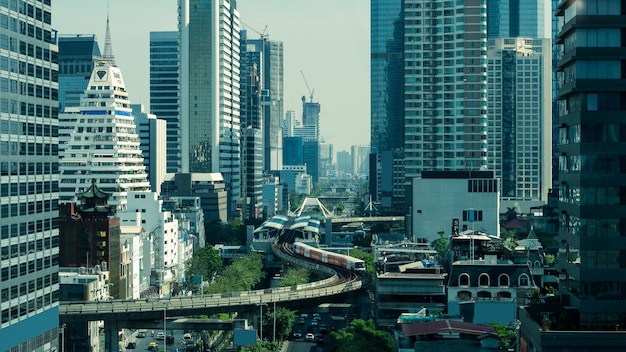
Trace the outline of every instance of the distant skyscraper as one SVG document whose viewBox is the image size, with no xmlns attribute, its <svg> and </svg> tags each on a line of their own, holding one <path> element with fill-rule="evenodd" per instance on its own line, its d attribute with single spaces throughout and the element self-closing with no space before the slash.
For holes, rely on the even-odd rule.
<svg viewBox="0 0 626 352">
<path fill-rule="evenodd" d="M 166 145 L 167 165 L 166 169 L 168 173 L 176 173 L 182 171 L 181 158 L 181 123 L 180 119 L 181 113 L 179 95 L 180 90 L 179 67 L 180 63 L 179 54 L 179 32 L 150 32 L 150 112 L 159 118 L 166 120 L 167 141 Z"/>
<path fill-rule="evenodd" d="M 489 39 L 487 72 L 488 76 L 488 156 L 489 168 L 495 171 L 496 177 L 501 179 L 501 197 L 519 200 L 547 201 L 548 190 L 552 187 L 551 172 L 551 131 L 552 127 L 551 60 L 551 50 L 550 39 L 516 38 Z"/>
<path fill-rule="evenodd" d="M 221 173 L 227 188 L 229 216 L 236 216 L 241 194 L 240 145 L 240 86 L 240 61 L 239 14 L 234 0 L 179 0 L 179 28 L 181 35 L 181 92 L 182 168 L 184 173 Z"/>
<path fill-rule="evenodd" d="M 107 27 L 103 61 L 99 62 L 94 69 L 89 84 L 82 97 L 80 107 L 69 107 L 59 117 L 59 134 L 62 144 L 59 149 L 60 153 L 59 165 L 62 185 L 59 189 L 59 203 L 77 202 L 76 194 L 85 191 L 94 183 L 105 192 L 111 193 L 108 204 L 116 206 L 118 210 L 125 210 L 127 202 L 127 191 L 148 191 L 150 187 L 145 170 L 140 143 L 128 96 L 120 69 L 116 66 L 111 47 L 109 24 L 107 19 Z"/>
<path fill-rule="evenodd" d="M 58 145 L 57 131 L 58 123 L 57 42 L 52 25 L 50 1 L 23 0 L 25 1 L 0 1 L 0 233 L 1 237 L 0 280 L 0 350 L 14 352 L 59 350 L 58 337 L 60 332 L 58 303 L 59 291 L 58 273 L 59 269 L 58 188 L 59 178 L 57 149 Z"/>
<path fill-rule="evenodd" d="M 283 137 L 293 137 L 294 135 L 294 129 L 300 127 L 302 127 L 302 124 L 295 111 L 291 110 L 290 110 L 285 113 L 287 114 L 286 115 L 283 124 Z M 285 162 L 286 165 L 290 165 L 289 164 Z"/>
<path fill-rule="evenodd" d="M 302 96 L 302 107 L 303 111 L 302 116 L 302 128 L 309 131 L 307 136 L 302 136 L 307 140 L 311 140 L 320 141 L 320 115 L 321 107 L 319 103 L 311 101 L 306 101 L 306 97 Z"/>
<path fill-rule="evenodd" d="M 368 146 L 355 145 L 351 147 L 352 162 L 353 168 L 353 175 L 367 175 L 369 168 L 369 161 L 370 147 Z"/>
<path fill-rule="evenodd" d="M 284 137 L 283 140 L 284 140 L 283 145 L 284 146 L 283 153 L 283 159 L 284 165 L 303 165 L 303 137 Z"/>
<path fill-rule="evenodd" d="M 307 173 L 311 176 L 312 182 L 316 183 L 319 182 L 320 160 L 320 147 L 318 141 L 304 141 L 303 146 L 303 160 L 305 165 Z"/>
<path fill-rule="evenodd" d="M 262 71 L 260 67 L 265 56 L 263 51 L 256 51 L 254 45 L 247 45 L 246 31 L 241 31 L 241 124 L 242 198 L 245 202 L 244 218 L 257 218 L 263 216 L 263 169 L 264 165 L 263 120 L 264 108 L 261 104 L 261 79 L 260 75 Z"/>
<path fill-rule="evenodd" d="M 486 128 L 487 124 L 486 57 L 487 42 L 486 35 L 486 2 L 479 0 L 467 0 L 460 2 L 437 0 L 426 4 L 420 0 L 405 0 L 404 5 L 405 40 L 404 45 L 405 68 L 404 105 L 404 153 L 406 178 L 419 177 L 422 170 L 477 170 L 487 165 L 487 154 Z M 438 11 L 431 10 L 434 5 Z M 429 4 L 431 9 L 425 8 Z"/>
<path fill-rule="evenodd" d="M 137 133 L 140 139 L 140 148 L 142 152 L 143 159 L 151 190 L 159 194 L 166 172 L 166 121 L 158 118 L 154 115 L 145 112 L 145 107 L 141 104 L 131 104 L 132 114 L 135 121 Z"/>
<path fill-rule="evenodd" d="M 513 37 L 549 38 L 550 34 L 546 25 L 546 16 L 550 11 L 550 3 L 545 0 L 488 0 L 487 7 L 487 30 L 488 38 Z"/>
<path fill-rule="evenodd" d="M 59 111 L 64 111 L 65 107 L 76 106 L 80 106 L 80 98 L 86 89 L 95 64 L 101 57 L 99 46 L 95 35 L 62 35 L 58 37 L 59 56 L 58 54 L 59 73 L 58 77 L 59 85 Z"/>
<path fill-rule="evenodd" d="M 557 15 L 564 20 L 558 39 L 563 48 L 558 68 L 560 84 L 558 96 L 560 154 L 559 159 L 559 203 L 560 217 L 559 250 L 556 267 L 559 273 L 561 301 L 576 318 L 567 321 L 578 322 L 580 330 L 622 330 L 626 315 L 626 180 L 626 126 L 623 122 L 626 117 L 626 70 L 624 52 L 625 43 L 626 3 L 618 1 L 561 1 Z"/>
<path fill-rule="evenodd" d="M 337 165 L 338 173 L 340 176 L 344 176 L 350 174 L 352 174 L 352 159 L 351 155 L 349 151 L 338 151 L 336 154 Z"/>
</svg>

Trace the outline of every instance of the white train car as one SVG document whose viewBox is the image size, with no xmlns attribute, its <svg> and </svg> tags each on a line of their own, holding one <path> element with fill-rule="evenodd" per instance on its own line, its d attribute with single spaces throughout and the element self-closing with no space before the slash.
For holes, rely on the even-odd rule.
<svg viewBox="0 0 626 352">
<path fill-rule="evenodd" d="M 293 243 L 294 252 L 310 259 L 327 264 L 333 265 L 355 271 L 362 271 L 366 270 L 364 261 L 350 256 L 326 251 L 300 242 Z"/>
</svg>

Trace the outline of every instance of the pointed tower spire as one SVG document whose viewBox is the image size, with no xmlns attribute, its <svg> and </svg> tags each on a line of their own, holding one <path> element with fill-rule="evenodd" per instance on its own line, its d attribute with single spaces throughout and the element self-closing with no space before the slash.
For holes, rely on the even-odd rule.
<svg viewBox="0 0 626 352">
<path fill-rule="evenodd" d="M 115 58 L 112 49 L 109 21 L 109 16 L 108 5 L 107 7 L 107 13 L 106 30 L 105 37 L 104 52 L 103 57 L 106 63 L 112 66 L 115 66 Z"/>
</svg>

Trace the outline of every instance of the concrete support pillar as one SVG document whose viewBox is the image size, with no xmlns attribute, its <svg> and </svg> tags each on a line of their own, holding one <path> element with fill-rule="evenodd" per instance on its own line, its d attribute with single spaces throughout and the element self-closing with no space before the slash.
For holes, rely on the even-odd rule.
<svg viewBox="0 0 626 352">
<path fill-rule="evenodd" d="M 119 337 L 118 333 L 119 329 L 118 323 L 114 320 L 106 320 L 104 325 L 105 331 L 105 352 L 118 352 L 119 348 Z"/>
</svg>

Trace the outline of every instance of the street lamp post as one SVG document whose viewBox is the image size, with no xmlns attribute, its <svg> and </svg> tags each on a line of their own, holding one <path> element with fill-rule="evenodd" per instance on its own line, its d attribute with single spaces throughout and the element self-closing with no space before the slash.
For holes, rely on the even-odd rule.
<svg viewBox="0 0 626 352">
<path fill-rule="evenodd" d="M 62 323 L 61 328 L 61 339 L 60 343 L 61 347 L 61 352 L 65 352 L 65 333 L 66 323 Z"/>
<path fill-rule="evenodd" d="M 167 304 L 166 304 L 164 308 L 164 351 L 167 352 L 167 337 L 166 322 L 166 318 Z"/>
<path fill-rule="evenodd" d="M 263 306 L 267 306 L 268 305 L 264 303 L 260 303 L 256 305 L 258 305 L 260 310 L 259 325 L 259 336 L 261 341 L 263 341 L 263 313 L 262 308 Z"/>
</svg>

